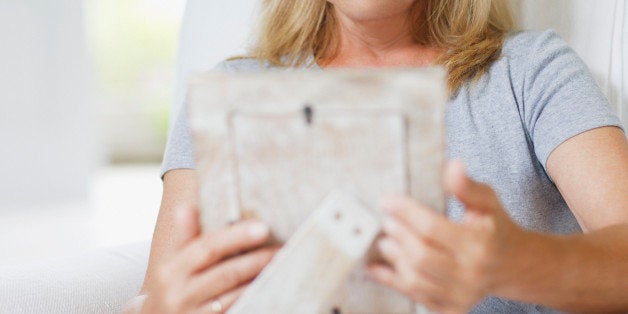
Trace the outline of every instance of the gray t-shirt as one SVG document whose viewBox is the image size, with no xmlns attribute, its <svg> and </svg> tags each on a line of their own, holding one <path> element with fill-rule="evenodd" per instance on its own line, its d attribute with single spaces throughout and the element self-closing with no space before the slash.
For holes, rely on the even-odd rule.
<svg viewBox="0 0 628 314">
<path fill-rule="evenodd" d="M 470 177 L 489 184 L 496 190 L 507 211 L 516 222 L 527 229 L 547 233 L 561 234 L 581 232 L 579 225 L 560 193 L 546 172 L 546 161 L 553 150 L 566 140 L 585 131 L 604 126 L 621 126 L 620 120 L 612 112 L 607 100 L 600 90 L 586 66 L 573 50 L 553 31 L 538 32 L 522 32 L 511 35 L 504 44 L 502 58 L 492 65 L 489 72 L 475 85 L 464 86 L 460 91 L 451 97 L 447 114 L 448 140 L 448 157 L 463 160 L 467 165 Z M 193 147 L 185 109 L 181 111 L 176 120 L 166 149 L 161 175 L 172 169 L 194 168 Z M 491 297 L 478 304 L 474 311 L 478 313 L 544 313 L 553 311 L 544 307 Z M 215 70 L 233 72 L 259 70 L 270 67 L 255 60 L 245 60 L 223 61 Z M 448 215 L 456 221 L 463 216 L 463 208 L 456 200 L 449 200 Z M 312 70 L 322 70 L 314 64 Z"/>
</svg>

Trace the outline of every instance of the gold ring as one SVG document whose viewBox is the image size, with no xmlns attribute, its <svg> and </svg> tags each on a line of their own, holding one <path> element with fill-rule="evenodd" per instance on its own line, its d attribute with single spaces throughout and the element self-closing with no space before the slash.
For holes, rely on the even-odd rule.
<svg viewBox="0 0 628 314">
<path fill-rule="evenodd" d="M 210 307 L 211 311 L 214 313 L 222 313 L 223 309 L 223 306 L 220 300 L 215 300 L 211 302 Z"/>
</svg>

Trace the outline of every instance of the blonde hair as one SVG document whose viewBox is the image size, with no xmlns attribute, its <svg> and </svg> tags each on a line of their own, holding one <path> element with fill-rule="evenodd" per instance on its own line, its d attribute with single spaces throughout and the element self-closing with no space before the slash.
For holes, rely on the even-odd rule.
<svg viewBox="0 0 628 314">
<path fill-rule="evenodd" d="M 509 0 L 417 0 L 411 11 L 412 31 L 418 43 L 435 47 L 445 51 L 436 62 L 446 67 L 448 71 L 448 85 L 453 92 L 458 89 L 466 82 L 473 79 L 479 79 L 500 56 L 504 39 L 515 26 Z M 313 53 L 315 62 L 332 59 L 338 52 L 339 42 L 337 25 L 333 5 L 325 0 L 263 0 L 259 32 L 252 48 L 250 57 L 279 66 L 297 66 L 304 65 Z"/>
</svg>

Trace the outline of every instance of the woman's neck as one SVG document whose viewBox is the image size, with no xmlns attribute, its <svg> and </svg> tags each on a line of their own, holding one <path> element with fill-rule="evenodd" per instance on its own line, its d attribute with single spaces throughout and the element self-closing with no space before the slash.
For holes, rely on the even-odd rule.
<svg viewBox="0 0 628 314">
<path fill-rule="evenodd" d="M 408 13 L 376 19 L 356 21 L 336 10 L 336 17 L 340 40 L 337 54 L 332 59 L 319 62 L 320 66 L 329 68 L 338 67 L 420 67 L 432 64 L 439 54 L 438 50 L 417 43 L 412 33 L 412 29 Z"/>
</svg>

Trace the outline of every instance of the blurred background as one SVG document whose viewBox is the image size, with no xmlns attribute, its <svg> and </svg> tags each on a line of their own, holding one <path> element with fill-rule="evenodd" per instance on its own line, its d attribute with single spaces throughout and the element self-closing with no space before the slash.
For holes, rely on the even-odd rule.
<svg viewBox="0 0 628 314">
<path fill-rule="evenodd" d="M 80 250 L 150 240 L 161 196 L 159 166 L 167 136 L 175 82 L 175 63 L 180 23 L 185 4 L 185 0 L 24 0 L 20 1 L 0 1 L 0 38 L 2 42 L 0 53 L 0 257 L 0 263 L 13 263 L 50 256 L 72 254 Z"/>
<path fill-rule="evenodd" d="M 256 0 L 0 0 L 0 266 L 78 253 L 88 250 L 140 242 L 146 246 L 151 237 L 161 197 L 159 166 L 167 137 L 169 119 L 176 114 L 185 94 L 184 84 L 188 73 L 209 69 L 221 59 L 241 52 L 246 44 Z M 522 29 L 556 29 L 585 60 L 616 111 L 628 123 L 628 70 L 624 65 L 628 58 L 628 7 L 625 0 L 512 0 Z"/>
<path fill-rule="evenodd" d="M 256 1 L 244 0 L 216 1 L 190 0 L 0 0 L 0 267 L 98 251 L 103 248 L 140 244 L 138 254 L 145 251 L 151 238 L 161 199 L 160 165 L 169 129 L 169 122 L 179 111 L 185 95 L 185 80 L 191 72 L 206 71 L 228 56 L 244 53 Z"/>
</svg>

